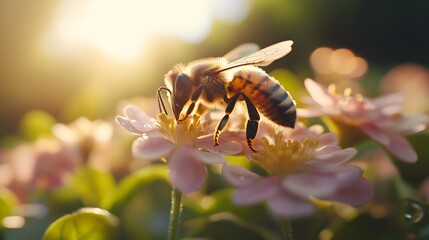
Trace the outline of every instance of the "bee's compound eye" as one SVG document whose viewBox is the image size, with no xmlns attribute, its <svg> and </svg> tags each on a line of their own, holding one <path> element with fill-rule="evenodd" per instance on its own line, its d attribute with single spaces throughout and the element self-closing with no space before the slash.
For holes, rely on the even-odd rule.
<svg viewBox="0 0 429 240">
<path fill-rule="evenodd" d="M 192 88 L 192 83 L 190 77 L 183 73 L 179 73 L 181 74 L 178 74 L 174 82 L 174 86 L 173 91 L 174 99 L 173 110 L 176 118 L 177 120 L 182 110 L 184 105 L 188 102 L 191 96 Z"/>
<path fill-rule="evenodd" d="M 174 85 L 174 92 L 176 103 L 177 104 L 182 106 L 189 100 L 191 95 L 192 83 L 190 79 L 186 74 L 182 73 L 180 73 L 176 78 Z"/>
</svg>

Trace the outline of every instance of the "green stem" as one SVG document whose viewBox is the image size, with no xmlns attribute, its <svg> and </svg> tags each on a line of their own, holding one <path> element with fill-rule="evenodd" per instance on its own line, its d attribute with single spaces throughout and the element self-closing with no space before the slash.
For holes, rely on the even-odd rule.
<svg viewBox="0 0 429 240">
<path fill-rule="evenodd" d="M 288 220 L 284 220 L 282 221 L 281 222 L 281 226 L 284 237 L 285 240 L 293 240 L 292 229 L 291 222 Z"/>
<path fill-rule="evenodd" d="M 178 191 L 173 188 L 171 194 L 171 201 L 170 220 L 168 232 L 168 240 L 176 240 L 178 237 L 178 233 L 180 221 L 180 218 L 182 207 L 181 201 L 182 197 L 182 192 Z"/>
</svg>

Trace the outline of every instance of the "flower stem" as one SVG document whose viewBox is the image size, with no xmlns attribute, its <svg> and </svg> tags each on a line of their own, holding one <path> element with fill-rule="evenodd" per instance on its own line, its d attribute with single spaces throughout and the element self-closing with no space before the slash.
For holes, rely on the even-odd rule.
<svg viewBox="0 0 429 240">
<path fill-rule="evenodd" d="M 284 237 L 285 240 L 293 240 L 292 229 L 291 222 L 288 220 L 284 220 L 282 221 L 281 222 L 281 226 Z"/>
<path fill-rule="evenodd" d="M 178 233 L 180 221 L 180 217 L 182 209 L 181 198 L 182 200 L 182 193 L 173 188 L 171 194 L 171 202 L 170 219 L 168 233 L 168 240 L 176 240 L 178 237 Z"/>
</svg>

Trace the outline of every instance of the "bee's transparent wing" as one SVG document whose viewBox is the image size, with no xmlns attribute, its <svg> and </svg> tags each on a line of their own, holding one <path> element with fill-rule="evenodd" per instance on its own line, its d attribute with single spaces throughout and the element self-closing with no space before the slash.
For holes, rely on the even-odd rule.
<svg viewBox="0 0 429 240">
<path fill-rule="evenodd" d="M 249 65 L 260 66 L 266 66 L 270 64 L 274 61 L 288 54 L 292 49 L 293 41 L 289 40 L 274 44 L 258 51 L 254 53 L 242 58 L 228 64 L 223 68 L 216 72 L 221 72 L 229 69 L 241 66 Z"/>
<path fill-rule="evenodd" d="M 233 62 L 251 54 L 256 52 L 260 49 L 258 45 L 253 43 L 244 43 L 246 44 L 242 44 L 236 47 L 223 56 L 229 63 Z"/>
</svg>

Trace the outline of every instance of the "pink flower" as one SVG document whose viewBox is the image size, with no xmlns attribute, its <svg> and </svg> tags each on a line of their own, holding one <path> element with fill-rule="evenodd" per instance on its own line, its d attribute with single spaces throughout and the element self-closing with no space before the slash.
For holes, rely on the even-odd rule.
<svg viewBox="0 0 429 240">
<path fill-rule="evenodd" d="M 373 189 L 369 182 L 362 178 L 362 172 L 358 167 L 341 165 L 350 159 L 356 154 L 356 150 L 352 148 L 342 149 L 337 145 L 337 140 L 331 132 L 314 137 L 314 131 L 310 129 L 306 138 L 302 133 L 296 134 L 299 138 L 292 137 L 284 138 L 282 134 L 275 134 L 272 139 L 267 138 L 262 141 L 263 151 L 255 153 L 250 156 L 251 161 L 266 170 L 268 176 L 260 176 L 244 168 L 237 166 L 225 165 L 222 170 L 222 174 L 229 183 L 237 189 L 233 196 L 233 200 L 236 204 L 247 205 L 265 201 L 270 209 L 279 216 L 286 218 L 293 218 L 306 216 L 315 213 L 315 207 L 311 202 L 311 198 L 327 200 L 349 204 L 355 206 L 359 206 L 370 200 L 373 194 Z"/>
<path fill-rule="evenodd" d="M 336 121 L 345 123 L 358 128 L 368 136 L 382 145 L 397 157 L 407 162 L 415 162 L 418 156 L 412 147 L 403 136 L 416 133 L 425 129 L 428 119 L 424 114 L 402 115 L 402 107 L 404 99 L 400 94 L 394 94 L 371 99 L 366 98 L 361 95 L 352 96 L 350 91 L 346 90 L 343 95 L 336 93 L 333 87 L 327 88 L 316 82 L 310 79 L 305 79 L 305 85 L 311 97 L 306 101 L 309 105 L 309 109 L 298 109 L 299 117 L 314 117 L 327 115 Z"/>
<path fill-rule="evenodd" d="M 97 120 L 91 121 L 85 117 L 80 117 L 70 124 L 69 125 L 61 124 L 56 124 L 52 129 L 53 135 L 68 147 L 77 149 L 81 154 L 85 161 L 95 161 L 99 155 L 107 150 L 111 141 L 113 133 L 113 127 L 111 123 L 101 120 Z M 98 161 L 99 165 L 108 165 L 102 161 Z"/>
<path fill-rule="evenodd" d="M 50 142 L 45 142 L 41 145 L 37 146 L 36 153 L 36 157 L 31 184 L 29 184 L 39 189 L 48 190 L 62 187 L 70 183 L 73 173 L 82 165 L 79 153 L 74 149 L 66 146 L 56 141 L 48 141 Z"/>
<path fill-rule="evenodd" d="M 8 188 L 12 190 L 22 202 L 27 202 L 32 193 L 39 190 L 46 191 L 51 191 L 62 187 L 70 183 L 73 173 L 81 164 L 79 152 L 65 146 L 54 140 L 40 139 L 34 143 L 18 145 L 17 147 L 0 154 L 0 185 Z"/>
<path fill-rule="evenodd" d="M 169 179 L 173 186 L 183 193 L 195 192 L 201 188 L 205 182 L 207 175 L 205 164 L 223 164 L 225 161 L 223 154 L 235 154 L 241 151 L 241 144 L 231 141 L 223 141 L 220 146 L 214 147 L 212 132 L 208 130 L 207 124 L 201 121 L 199 117 L 195 115 L 178 124 L 176 123 L 174 119 L 163 114 L 158 114 L 158 121 L 152 118 L 135 106 L 129 105 L 124 108 L 125 117 L 118 116 L 117 120 L 122 127 L 131 132 L 140 136 L 133 144 L 132 149 L 134 156 L 141 159 L 152 161 L 162 159 L 167 161 L 169 172 Z"/>
</svg>

